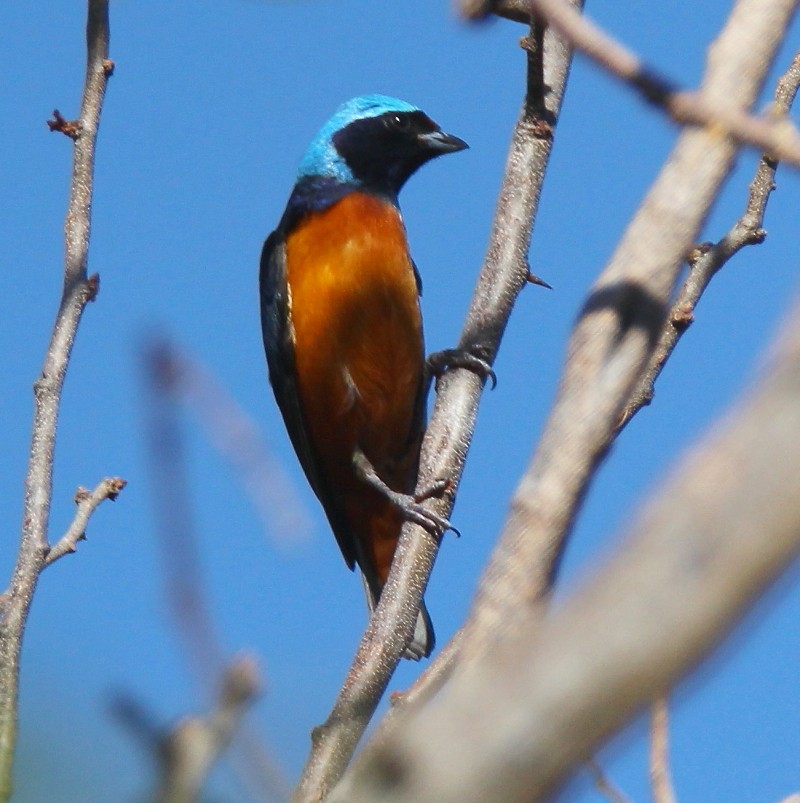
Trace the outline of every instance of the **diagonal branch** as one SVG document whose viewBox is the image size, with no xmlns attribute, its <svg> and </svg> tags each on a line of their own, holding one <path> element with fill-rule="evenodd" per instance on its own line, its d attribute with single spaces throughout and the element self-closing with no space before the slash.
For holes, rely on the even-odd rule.
<svg viewBox="0 0 800 803">
<path fill-rule="evenodd" d="M 749 144 L 794 167 L 800 167 L 800 134 L 785 114 L 777 114 L 773 111 L 762 117 L 751 115 L 743 108 L 728 103 L 726 98 L 707 91 L 708 87 L 703 87 L 698 91 L 682 90 L 671 81 L 643 63 L 641 59 L 580 14 L 564 0 L 530 0 L 531 8 L 546 24 L 554 26 L 574 46 L 607 71 L 640 93 L 645 101 L 663 110 L 678 124 L 709 127 L 720 135 L 729 136 L 741 144 Z"/>
<path fill-rule="evenodd" d="M 635 518 L 630 531 L 599 571 L 538 627 L 535 610 L 529 610 L 529 623 L 538 633 L 524 632 L 465 668 L 440 691 L 435 704 L 413 712 L 378 750 L 364 753 L 345 785 L 331 796 L 332 801 L 399 803 L 430 801 L 550 800 L 557 784 L 611 733 L 675 682 L 706 655 L 800 550 L 800 309 L 796 305 L 759 382 L 671 472 L 666 482 Z"/>
<path fill-rule="evenodd" d="M 777 162 L 769 155 L 762 155 L 750 187 L 745 210 L 739 219 L 719 242 L 712 246 L 695 248 L 690 258 L 689 273 L 673 305 L 647 369 L 639 381 L 623 413 L 621 426 L 625 425 L 642 407 L 649 404 L 654 396 L 654 384 L 682 336 L 693 320 L 696 306 L 709 283 L 721 268 L 745 246 L 762 243 L 766 235 L 763 226 L 768 201 L 774 186 Z M 778 81 L 775 94 L 774 107 L 780 115 L 787 115 L 796 96 L 800 82 L 800 52 L 794 58 L 790 66 Z"/>
<path fill-rule="evenodd" d="M 85 538 L 85 532 L 89 519 L 102 502 L 106 500 L 114 501 L 127 484 L 122 478 L 115 477 L 102 480 L 92 492 L 82 487 L 78 488 L 75 495 L 75 501 L 78 507 L 75 517 L 65 533 L 47 552 L 44 563 L 45 568 L 65 555 L 77 552 L 77 543 Z"/>
<path fill-rule="evenodd" d="M 525 43 L 528 65 L 528 82 L 522 111 L 513 134 L 487 252 L 458 346 L 492 363 L 516 299 L 529 276 L 527 257 L 533 225 L 571 59 L 571 51 L 552 30 L 544 33 L 535 25 Z M 388 581 L 328 720 L 314 731 L 311 752 L 293 800 L 300 801 L 321 800 L 339 779 L 388 684 L 414 626 L 420 602 L 438 550 L 438 542 L 416 525 L 406 525 L 395 555 Z M 449 515 L 475 424 L 483 383 L 473 372 L 453 369 L 440 378 L 434 409 L 423 444 L 418 489 L 441 477 L 452 478 L 452 489 L 447 498 L 427 503 L 440 515 Z"/>
<path fill-rule="evenodd" d="M 65 261 L 63 294 L 40 375 L 34 384 L 35 403 L 29 463 L 25 481 L 24 507 L 20 545 L 9 588 L 6 592 L 0 625 L 0 799 L 8 799 L 12 788 L 12 765 L 16 739 L 17 705 L 21 642 L 33 594 L 49 548 L 47 536 L 52 490 L 52 477 L 56 430 L 63 384 L 76 332 L 86 304 L 96 296 L 100 284 L 97 275 L 87 277 L 87 266 L 96 136 L 108 77 L 114 67 L 108 59 L 109 28 L 107 0 L 89 0 L 87 28 L 87 68 L 80 116 L 74 145 L 71 190 L 65 228 Z"/>
</svg>

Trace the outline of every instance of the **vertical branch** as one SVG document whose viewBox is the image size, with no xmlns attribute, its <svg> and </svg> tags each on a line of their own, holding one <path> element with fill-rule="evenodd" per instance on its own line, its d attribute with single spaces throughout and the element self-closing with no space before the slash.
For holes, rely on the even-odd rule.
<svg viewBox="0 0 800 803">
<path fill-rule="evenodd" d="M 651 711 L 651 737 L 649 763 L 649 769 L 652 797 L 654 803 L 675 803 L 675 796 L 671 780 L 669 766 L 668 731 L 669 727 L 668 708 L 668 697 L 664 695 L 657 698 L 653 703 Z"/>
<path fill-rule="evenodd" d="M 80 118 L 69 125 L 57 113 L 50 129 L 61 131 L 75 140 L 70 198 L 65 227 L 66 246 L 63 293 L 40 376 L 34 384 L 35 405 L 29 461 L 25 484 L 24 506 L 20 546 L 10 585 L 5 597 L 0 624 L 0 799 L 8 799 L 12 788 L 11 774 L 16 738 L 19 667 L 22 637 L 35 588 L 49 548 L 47 536 L 52 492 L 52 476 L 56 429 L 63 384 L 76 332 L 86 304 L 96 296 L 99 284 L 98 276 L 86 277 L 96 137 L 107 80 L 114 65 L 108 60 L 109 28 L 107 0 L 90 0 L 87 25 L 87 67 Z"/>
<path fill-rule="evenodd" d="M 527 54 L 527 84 L 524 105 L 513 134 L 487 252 L 458 346 L 492 363 L 517 297 L 529 278 L 527 255 L 534 221 L 571 58 L 571 49 L 556 35 L 533 24 L 530 37 L 522 42 Z M 328 720 L 313 732 L 312 749 L 293 800 L 306 801 L 322 799 L 339 779 L 351 757 L 388 684 L 414 626 L 420 602 L 438 550 L 438 541 L 413 524 L 405 525 L 388 580 Z M 468 370 L 449 370 L 439 382 L 434 410 L 423 443 L 418 488 L 429 487 L 433 480 L 447 476 L 453 483 L 447 498 L 428 503 L 441 515 L 449 515 L 475 425 L 483 381 Z"/>
</svg>

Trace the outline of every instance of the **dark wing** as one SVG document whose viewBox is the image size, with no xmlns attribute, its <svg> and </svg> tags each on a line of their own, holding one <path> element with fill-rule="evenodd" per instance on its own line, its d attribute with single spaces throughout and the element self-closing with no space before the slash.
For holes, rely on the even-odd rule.
<svg viewBox="0 0 800 803">
<path fill-rule="evenodd" d="M 320 475 L 319 462 L 308 436 L 297 390 L 294 357 L 294 348 L 289 316 L 284 240 L 280 228 L 269 235 L 262 250 L 260 268 L 260 293 L 262 332 L 271 385 L 293 446 L 308 480 L 324 509 L 334 532 L 347 565 L 353 570 L 357 556 L 346 524 Z"/>
</svg>

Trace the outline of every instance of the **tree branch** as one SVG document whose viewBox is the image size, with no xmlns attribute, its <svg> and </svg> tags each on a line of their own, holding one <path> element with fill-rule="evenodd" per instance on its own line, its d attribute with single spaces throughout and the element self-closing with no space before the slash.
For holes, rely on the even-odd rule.
<svg viewBox="0 0 800 803">
<path fill-rule="evenodd" d="M 721 240 L 712 246 L 704 246 L 694 249 L 690 259 L 689 273 L 673 305 L 647 369 L 639 381 L 622 415 L 621 428 L 644 406 L 653 400 L 655 382 L 688 326 L 692 323 L 696 306 L 712 278 L 737 252 L 746 246 L 761 243 L 766 236 L 763 226 L 768 200 L 775 186 L 774 179 L 778 164 L 773 158 L 765 154 L 761 158 L 750 187 L 745 210 L 742 215 Z M 796 96 L 800 82 L 800 54 L 796 54 L 788 70 L 779 79 L 775 94 L 774 107 L 779 115 L 787 115 Z"/>
<path fill-rule="evenodd" d="M 256 663 L 251 657 L 243 656 L 231 663 L 224 672 L 220 691 L 215 709 L 209 717 L 186 717 L 163 739 L 161 746 L 162 784 L 154 799 L 162 803 L 192 803 L 197 800 L 203 785 L 213 765 L 228 746 L 238 728 L 243 715 L 260 694 L 260 683 Z"/>
<path fill-rule="evenodd" d="M 515 492 L 503 534 L 482 577 L 468 622 L 458 663 L 495 648 L 498 642 L 523 624 L 529 628 L 528 610 L 532 606 L 543 612 L 566 540 L 588 485 L 615 436 L 626 402 L 648 364 L 666 320 L 667 307 L 683 262 L 716 195 L 733 164 L 735 144 L 707 130 L 686 129 L 678 139 L 673 152 L 628 227 L 608 266 L 598 278 L 570 339 L 566 366 L 557 397 L 531 462 Z M 772 0 L 767 11 L 759 0 L 740 0 L 715 44 L 704 82 L 709 98 L 744 108 L 753 103 L 794 8 L 791 0 Z"/>
<path fill-rule="evenodd" d="M 16 736 L 19 665 L 22 637 L 35 587 L 49 550 L 47 535 L 52 492 L 52 477 L 56 427 L 63 384 L 76 332 L 86 304 L 96 296 L 99 284 L 98 276 L 87 277 L 87 268 L 95 145 L 102 104 L 108 78 L 113 66 L 108 59 L 109 24 L 107 0 L 89 0 L 87 28 L 87 68 L 78 131 L 75 138 L 70 198 L 65 227 L 65 261 L 63 294 L 40 376 L 34 384 L 35 402 L 29 463 L 25 481 L 25 496 L 20 546 L 9 589 L 5 596 L 0 625 L 0 799 L 8 799 L 12 789 L 12 767 Z"/>
<path fill-rule="evenodd" d="M 595 759 L 591 759 L 587 762 L 587 766 L 592 777 L 596 789 L 608 799 L 612 803 L 631 803 L 629 798 L 613 785 L 608 779 L 599 763 Z"/>
<path fill-rule="evenodd" d="M 94 512 L 104 500 L 114 501 L 127 484 L 121 477 L 103 479 L 92 492 L 82 487 L 78 488 L 74 498 L 78 508 L 74 519 L 68 529 L 58 542 L 51 547 L 46 555 L 43 568 L 50 565 L 65 555 L 77 551 L 77 543 L 85 538 L 85 531 L 89 520 Z"/>
<path fill-rule="evenodd" d="M 669 743 L 668 700 L 665 694 L 657 698 L 652 705 L 651 714 L 651 742 L 649 767 L 652 796 L 654 803 L 675 803 L 675 796 L 670 775 L 668 741 Z"/>
<path fill-rule="evenodd" d="M 672 472 L 658 494 L 636 515 L 631 531 L 604 566 L 541 625 L 534 609 L 528 609 L 529 628 L 456 673 L 436 697 L 436 704 L 411 712 L 377 750 L 366 751 L 329 800 L 355 802 L 380 800 L 386 803 L 434 801 L 542 800 L 611 733 L 675 682 L 707 654 L 800 550 L 800 306 L 779 337 L 761 381 Z"/>
<path fill-rule="evenodd" d="M 731 137 L 741 144 L 751 145 L 794 167 L 800 167 L 800 134 L 785 114 L 772 113 L 761 117 L 754 116 L 701 86 L 699 91 L 682 90 L 671 81 L 643 63 L 641 59 L 600 29 L 563 0 L 530 0 L 532 9 L 543 21 L 559 30 L 563 36 L 598 65 L 640 93 L 645 101 L 661 109 L 679 124 L 709 127 L 719 135 Z"/>
<path fill-rule="evenodd" d="M 492 363 L 517 296 L 525 285 L 529 271 L 527 257 L 534 220 L 571 59 L 571 51 L 553 31 L 544 33 L 535 25 L 525 43 L 528 63 L 528 84 L 522 112 L 514 130 L 486 256 L 458 346 Z M 438 550 L 439 542 L 416 525 L 405 525 L 386 586 L 329 717 L 312 735 L 312 749 L 293 800 L 314 801 L 321 800 L 339 779 L 388 684 L 414 626 L 420 602 Z M 450 370 L 440 379 L 433 413 L 423 442 L 418 490 L 443 477 L 452 479 L 452 490 L 445 499 L 430 500 L 429 507 L 442 516 L 449 515 L 475 424 L 483 382 L 471 371 Z"/>
</svg>

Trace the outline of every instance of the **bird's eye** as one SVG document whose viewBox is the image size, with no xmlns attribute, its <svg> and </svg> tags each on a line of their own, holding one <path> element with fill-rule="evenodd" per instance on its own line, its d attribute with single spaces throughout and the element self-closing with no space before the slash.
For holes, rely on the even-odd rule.
<svg viewBox="0 0 800 803">
<path fill-rule="evenodd" d="M 400 131 L 407 131 L 410 127 L 410 121 L 408 117 L 398 114 L 393 114 L 388 117 L 387 120 L 388 125 L 395 130 Z"/>
</svg>

